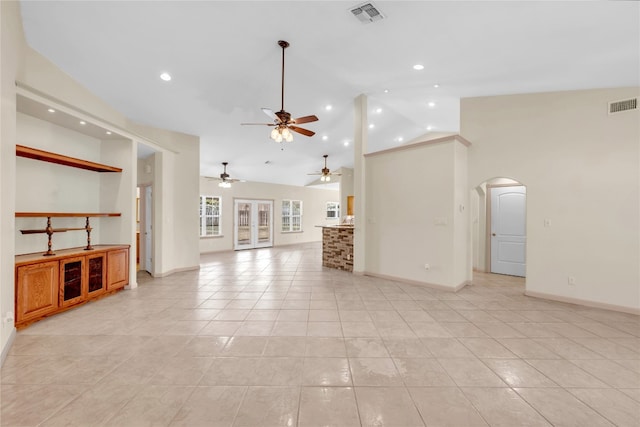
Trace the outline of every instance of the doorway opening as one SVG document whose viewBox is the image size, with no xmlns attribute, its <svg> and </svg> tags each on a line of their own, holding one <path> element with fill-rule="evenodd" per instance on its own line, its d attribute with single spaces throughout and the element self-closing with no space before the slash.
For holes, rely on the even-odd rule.
<svg viewBox="0 0 640 427">
<path fill-rule="evenodd" d="M 137 228 L 138 234 L 137 242 L 139 251 L 138 258 L 139 271 L 146 271 L 153 276 L 153 214 L 152 191 L 152 185 L 141 185 L 139 188 L 139 206 L 137 214 L 138 220 Z"/>
<path fill-rule="evenodd" d="M 234 250 L 239 250 L 269 247 L 273 246 L 273 200 L 258 200 L 234 199 Z"/>
<path fill-rule="evenodd" d="M 472 219 L 473 268 L 477 271 L 522 277 L 526 277 L 526 186 L 520 182 L 509 178 L 496 178 L 485 181 L 472 191 L 472 198 L 476 203 L 471 204 L 476 208 Z"/>
</svg>

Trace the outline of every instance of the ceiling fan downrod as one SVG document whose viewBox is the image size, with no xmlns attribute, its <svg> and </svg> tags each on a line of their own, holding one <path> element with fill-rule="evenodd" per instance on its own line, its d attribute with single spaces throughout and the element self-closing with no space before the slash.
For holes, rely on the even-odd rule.
<svg viewBox="0 0 640 427">
<path fill-rule="evenodd" d="M 281 112 L 284 112 L 284 81 L 285 59 L 285 49 L 290 46 L 289 42 L 282 40 L 278 40 L 278 44 L 282 49 L 282 63 L 281 84 Z"/>
</svg>

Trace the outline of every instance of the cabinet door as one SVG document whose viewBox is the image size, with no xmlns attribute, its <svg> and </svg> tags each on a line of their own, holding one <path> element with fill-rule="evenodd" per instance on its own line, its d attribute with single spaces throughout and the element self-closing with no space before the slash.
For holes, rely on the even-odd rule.
<svg viewBox="0 0 640 427">
<path fill-rule="evenodd" d="M 129 249 L 119 249 L 107 252 L 107 291 L 109 291 L 123 287 L 128 284 L 129 276 Z"/>
<path fill-rule="evenodd" d="M 58 261 L 51 261 L 30 265 L 17 267 L 16 280 L 16 324 L 41 317 L 56 310 L 58 306 L 58 269 L 59 265 Z"/>
<path fill-rule="evenodd" d="M 86 284 L 85 277 L 85 257 L 73 257 L 60 260 L 60 292 L 59 296 L 60 306 L 63 307 L 75 304 L 84 300 L 86 293 L 85 288 Z"/>
<path fill-rule="evenodd" d="M 99 295 L 106 291 L 106 258 L 104 253 L 99 253 L 101 254 L 90 255 L 86 257 L 86 273 L 87 293 L 88 299 Z"/>
</svg>

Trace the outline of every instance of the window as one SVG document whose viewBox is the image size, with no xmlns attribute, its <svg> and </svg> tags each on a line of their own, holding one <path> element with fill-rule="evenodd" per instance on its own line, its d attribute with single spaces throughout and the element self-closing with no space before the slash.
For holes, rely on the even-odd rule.
<svg viewBox="0 0 640 427">
<path fill-rule="evenodd" d="M 282 205 L 282 232 L 293 232 L 302 231 L 302 201 L 296 200 L 283 200 Z"/>
<path fill-rule="evenodd" d="M 221 236 L 221 225 L 220 221 L 221 203 L 220 197 L 204 196 L 200 196 L 200 236 Z"/>
<path fill-rule="evenodd" d="M 326 207 L 326 218 L 329 219 L 336 219 L 340 217 L 340 204 L 337 202 L 327 202 Z"/>
</svg>

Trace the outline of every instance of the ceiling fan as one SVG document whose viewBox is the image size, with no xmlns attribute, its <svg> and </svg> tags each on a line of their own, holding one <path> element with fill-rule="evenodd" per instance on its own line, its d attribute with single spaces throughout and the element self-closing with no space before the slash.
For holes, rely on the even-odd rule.
<svg viewBox="0 0 640 427">
<path fill-rule="evenodd" d="M 324 159 L 324 168 L 319 172 L 307 174 L 310 175 L 321 175 L 320 180 L 323 182 L 328 182 L 331 180 L 331 176 L 340 176 L 343 174 L 339 173 L 331 172 L 329 168 L 327 166 L 327 161 L 328 155 L 324 154 L 326 155 L 323 155 Z"/>
<path fill-rule="evenodd" d="M 237 182 L 243 182 L 243 180 L 235 179 L 230 178 L 230 176 L 227 172 L 226 167 L 227 169 L 228 162 L 221 162 L 224 167 L 224 171 L 220 174 L 219 178 L 217 177 L 205 177 L 206 179 L 219 181 L 218 186 L 222 188 L 230 188 L 232 183 Z"/>
<path fill-rule="evenodd" d="M 285 141 L 290 142 L 294 139 L 291 131 L 310 137 L 314 135 L 315 132 L 302 128 L 296 125 L 318 121 L 317 115 L 310 115 L 292 119 L 290 113 L 284 110 L 284 78 L 285 56 L 285 49 L 290 45 L 287 41 L 279 40 L 278 44 L 282 49 L 282 66 L 281 89 L 281 111 L 274 112 L 270 109 L 262 107 L 262 111 L 268 116 L 273 119 L 273 123 L 241 123 L 241 125 L 263 125 L 275 127 L 269 136 L 277 142 Z"/>
</svg>

